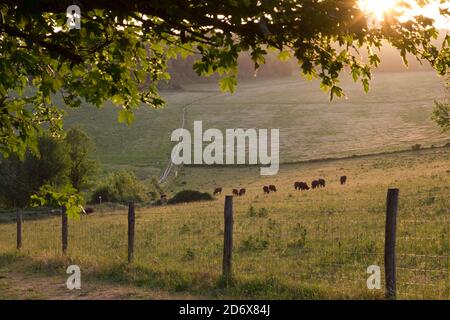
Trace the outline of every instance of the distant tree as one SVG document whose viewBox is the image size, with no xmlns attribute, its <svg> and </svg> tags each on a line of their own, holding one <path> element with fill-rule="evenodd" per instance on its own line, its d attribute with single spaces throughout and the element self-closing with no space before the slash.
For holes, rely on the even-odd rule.
<svg viewBox="0 0 450 320">
<path fill-rule="evenodd" d="M 441 127 L 443 131 L 449 131 L 450 129 L 450 103 L 449 101 L 443 102 L 436 101 L 435 104 L 432 115 L 432 119 Z"/>
<path fill-rule="evenodd" d="M 225 91 L 233 91 L 237 83 L 237 68 L 239 53 L 249 52 L 255 70 L 265 63 L 268 52 L 274 49 L 282 60 L 292 57 L 296 59 L 303 74 L 310 78 L 319 78 L 321 87 L 333 97 L 344 96 L 338 80 L 347 69 L 355 81 L 360 81 L 364 89 L 368 91 L 372 68 L 379 66 L 380 58 L 377 50 L 386 44 L 392 45 L 406 62 L 408 53 L 414 58 L 429 62 L 440 75 L 445 75 L 450 62 L 449 35 L 440 47 L 433 44 L 438 35 L 433 19 L 419 15 L 404 20 L 403 10 L 413 5 L 424 6 L 432 0 L 398 1 L 394 10 L 389 10 L 378 26 L 372 25 L 370 17 L 360 9 L 359 0 L 206 0 L 202 1 L 174 0 L 155 1 L 145 0 L 110 1 L 98 0 L 38 0 L 8 0 L 0 2 L 0 152 L 6 155 L 16 152 L 23 155 L 28 145 L 36 145 L 38 132 L 47 127 L 55 136 L 62 130 L 62 113 L 55 101 L 56 93 L 60 93 L 69 107 L 78 107 L 83 100 L 98 107 L 109 100 L 119 107 L 119 122 L 133 122 L 133 110 L 141 104 L 158 107 L 165 103 L 158 93 L 158 83 L 170 77 L 167 71 L 167 62 L 175 57 L 199 54 L 194 66 L 197 75 L 206 76 L 216 73 L 220 76 L 220 88 Z M 66 8 L 75 3 L 81 7 L 81 29 L 68 30 Z M 448 18 L 449 10 L 443 7 L 440 12 Z M 448 1 L 438 0 L 443 6 Z"/>
<path fill-rule="evenodd" d="M 447 75 L 445 84 L 446 96 L 444 100 L 440 101 L 435 101 L 435 103 L 431 118 L 442 128 L 443 132 L 450 131 L 450 73 Z"/>
<path fill-rule="evenodd" d="M 17 155 L 13 155 L 8 158 L 0 160 L 0 204 L 6 207 L 25 207 L 28 203 L 31 192 L 30 186 L 28 183 L 28 177 L 24 169 L 23 161 L 20 160 Z"/>
<path fill-rule="evenodd" d="M 70 159 L 68 155 L 68 151 L 66 146 L 61 139 L 56 139 L 48 135 L 44 135 L 38 139 L 38 148 L 39 154 L 35 154 L 29 151 L 28 152 L 24 162 L 25 171 L 27 175 L 32 190 L 36 190 L 43 185 L 46 184 L 62 185 L 68 182 L 67 176 L 70 165 Z"/>
<path fill-rule="evenodd" d="M 110 173 L 103 183 L 98 187 L 94 191 L 91 198 L 91 203 L 98 203 L 100 196 L 103 202 L 110 202 L 123 203 L 125 204 L 130 201 L 143 202 L 149 199 L 147 186 L 139 181 L 138 180 L 133 172 L 129 171 L 119 171 Z"/>
<path fill-rule="evenodd" d="M 37 153 L 27 151 L 23 159 L 13 155 L 6 159 L 2 159 L 0 165 L 0 197 L 3 203 L 10 207 L 24 207 L 29 204 L 30 196 L 34 193 L 38 191 L 40 187 L 46 184 L 58 186 L 64 185 L 68 182 L 67 175 L 70 164 L 66 145 L 60 141 L 47 135 L 39 137 Z"/>
<path fill-rule="evenodd" d="M 98 162 L 89 158 L 94 150 L 95 149 L 95 145 L 91 138 L 82 130 L 79 128 L 75 127 L 68 130 L 64 140 L 67 146 L 68 154 L 70 160 L 70 164 L 68 172 L 68 177 L 72 186 L 79 191 L 83 188 L 86 187 L 91 177 L 97 172 L 98 166 Z"/>
</svg>

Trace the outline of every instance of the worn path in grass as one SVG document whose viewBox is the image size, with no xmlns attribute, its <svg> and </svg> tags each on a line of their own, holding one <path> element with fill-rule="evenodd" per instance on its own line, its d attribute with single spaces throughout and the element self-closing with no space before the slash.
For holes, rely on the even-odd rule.
<svg viewBox="0 0 450 320">
<path fill-rule="evenodd" d="M 30 267 L 20 259 L 14 262 L 10 260 L 8 264 L 0 263 L 0 300 L 16 300 L 20 299 L 35 300 L 112 300 L 129 299 L 158 300 L 171 299 L 200 299 L 190 295 L 175 294 L 171 294 L 161 291 L 107 283 L 101 283 L 87 279 L 82 279 L 82 288 L 79 290 L 68 290 L 66 286 L 67 275 L 48 275 L 39 273 L 31 272 L 26 268 Z"/>
</svg>

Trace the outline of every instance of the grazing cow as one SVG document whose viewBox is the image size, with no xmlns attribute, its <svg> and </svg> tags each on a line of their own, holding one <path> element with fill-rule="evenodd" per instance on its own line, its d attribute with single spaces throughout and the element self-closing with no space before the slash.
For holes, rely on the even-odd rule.
<svg viewBox="0 0 450 320">
<path fill-rule="evenodd" d="M 269 190 L 275 192 L 277 192 L 277 189 L 275 185 L 269 185 Z"/>
<path fill-rule="evenodd" d="M 165 194 L 161 194 L 160 197 L 161 203 L 167 203 L 168 199 L 167 200 L 167 195 Z"/>
<path fill-rule="evenodd" d="M 345 185 L 347 181 L 347 176 L 342 176 L 341 175 L 340 180 L 341 185 Z"/>
<path fill-rule="evenodd" d="M 270 190 L 268 186 L 265 186 L 264 185 L 263 190 L 265 194 L 269 194 L 270 192 Z"/>
<path fill-rule="evenodd" d="M 215 195 L 223 193 L 222 192 L 222 187 L 218 187 L 217 189 L 216 187 L 213 194 Z"/>
<path fill-rule="evenodd" d="M 317 180 L 313 180 L 311 184 L 312 185 L 312 189 L 315 189 L 319 187 L 319 181 Z"/>
<path fill-rule="evenodd" d="M 309 189 L 308 185 L 304 182 L 295 182 L 295 185 L 294 183 L 295 190 L 309 190 Z"/>
<path fill-rule="evenodd" d="M 87 215 L 93 213 L 94 213 L 94 209 L 92 208 L 86 208 L 86 209 L 82 206 L 80 205 L 79 207 L 81 211 L 81 213 Z M 53 209 L 52 212 L 53 214 Z"/>
<path fill-rule="evenodd" d="M 323 188 L 326 186 L 326 183 L 324 179 L 318 179 L 319 186 Z"/>
<path fill-rule="evenodd" d="M 308 185 L 306 184 L 308 183 L 302 182 L 296 182 L 296 190 L 300 190 L 305 191 L 303 190 L 308 190 L 310 189 Z"/>
<path fill-rule="evenodd" d="M 237 189 L 233 189 L 232 192 L 234 196 L 239 196 L 239 191 Z"/>
<path fill-rule="evenodd" d="M 244 196 L 246 192 L 246 190 L 247 189 L 243 188 L 239 190 L 239 196 Z"/>
</svg>

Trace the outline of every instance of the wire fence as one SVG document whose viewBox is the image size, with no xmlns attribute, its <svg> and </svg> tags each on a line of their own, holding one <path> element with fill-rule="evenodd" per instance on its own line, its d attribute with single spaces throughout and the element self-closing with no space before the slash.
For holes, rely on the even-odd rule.
<svg viewBox="0 0 450 320">
<path fill-rule="evenodd" d="M 375 210 L 356 216 L 343 215 L 338 212 L 325 212 L 321 214 L 292 211 L 275 213 L 278 204 L 274 202 L 269 210 L 255 201 L 249 206 L 235 206 L 234 215 L 232 273 L 241 296 L 257 298 L 384 298 L 384 290 L 371 290 L 367 289 L 368 267 L 374 264 L 384 270 L 385 212 Z M 129 281 L 172 288 L 179 290 L 195 288 L 210 288 L 218 285 L 222 275 L 224 240 L 224 226 L 223 211 L 213 209 L 207 214 L 209 203 L 196 206 L 202 215 L 195 212 L 183 212 L 184 205 L 167 206 L 162 215 L 143 210 L 137 210 L 133 266 L 136 273 L 124 275 Z M 397 228 L 397 299 L 449 299 L 450 282 L 449 277 L 449 233 L 448 214 L 437 215 L 430 219 L 399 212 Z M 118 265 L 127 265 L 127 229 L 128 220 L 127 211 L 120 211 L 110 214 L 96 214 L 82 217 L 78 220 L 68 220 L 68 248 L 66 255 L 81 265 L 94 266 L 101 272 L 111 272 Z M 61 256 L 61 215 L 42 219 L 24 219 L 21 253 L 36 258 L 52 258 Z M 16 244 L 16 223 L 0 223 L 0 252 L 14 251 Z"/>
</svg>

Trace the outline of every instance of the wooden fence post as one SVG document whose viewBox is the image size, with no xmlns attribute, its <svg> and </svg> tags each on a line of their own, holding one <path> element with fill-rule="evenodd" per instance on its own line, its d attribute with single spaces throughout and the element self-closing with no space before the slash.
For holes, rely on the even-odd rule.
<svg viewBox="0 0 450 320">
<path fill-rule="evenodd" d="M 134 202 L 129 202 L 128 217 L 128 262 L 131 263 L 133 259 L 134 253 L 134 249 L 135 229 L 135 213 Z"/>
<path fill-rule="evenodd" d="M 385 293 L 387 299 L 396 299 L 396 233 L 397 217 L 398 203 L 399 189 L 389 189 L 387 195 L 386 217 L 385 234 L 385 251 L 384 255 L 385 265 L 386 292 Z"/>
<path fill-rule="evenodd" d="M 226 282 L 227 287 L 232 277 L 232 258 L 233 236 L 233 196 L 225 196 L 224 219 L 224 239 L 223 262 L 223 277 Z"/>
<path fill-rule="evenodd" d="M 16 213 L 17 229 L 17 249 L 20 250 L 22 246 L 22 214 L 20 210 L 18 209 Z"/>
<path fill-rule="evenodd" d="M 65 254 L 66 254 L 68 246 L 68 219 L 67 215 L 66 208 L 67 207 L 63 206 L 61 211 L 62 215 L 62 226 L 61 230 L 62 240 L 62 253 Z"/>
</svg>

